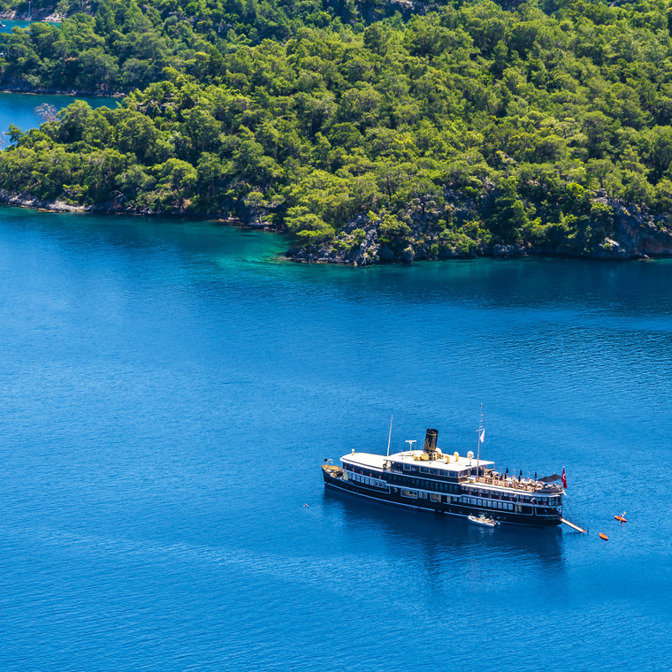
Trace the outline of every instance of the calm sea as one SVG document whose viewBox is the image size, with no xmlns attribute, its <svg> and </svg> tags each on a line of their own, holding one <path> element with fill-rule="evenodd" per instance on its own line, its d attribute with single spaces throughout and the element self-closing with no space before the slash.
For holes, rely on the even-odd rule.
<svg viewBox="0 0 672 672">
<path fill-rule="evenodd" d="M 277 258 L 287 243 L 281 236 L 176 220 L 51 214 L 0 208 L 0 669 L 6 672 L 287 670 L 313 672 L 352 670 L 422 671 L 477 670 L 668 671 L 670 664 L 672 573 L 670 502 L 671 493 L 672 262 L 605 263 L 559 260 L 453 262 L 361 269 L 293 265 Z M 480 529 L 459 521 L 387 508 L 323 492 L 319 464 L 354 449 L 385 451 L 390 415 L 394 415 L 392 450 L 436 427 L 443 450 L 474 450 L 481 402 L 487 428 L 482 456 L 505 468 L 544 473 L 566 469 L 570 507 L 589 535 L 564 530 Z M 625 511 L 629 522 L 620 526 L 612 517 Z"/>
</svg>

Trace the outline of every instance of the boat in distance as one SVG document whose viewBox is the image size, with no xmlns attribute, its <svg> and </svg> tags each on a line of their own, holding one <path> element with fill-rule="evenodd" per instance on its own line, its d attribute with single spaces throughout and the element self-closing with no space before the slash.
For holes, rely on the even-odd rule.
<svg viewBox="0 0 672 672">
<path fill-rule="evenodd" d="M 481 434 L 479 434 L 479 457 L 475 459 L 471 450 L 465 455 L 444 452 L 437 446 L 438 430 L 429 428 L 426 432 L 424 449 L 412 449 L 386 455 L 352 451 L 341 458 L 341 467 L 325 461 L 322 471 L 325 488 L 346 492 L 365 498 L 407 508 L 466 518 L 470 516 L 491 518 L 495 521 L 541 527 L 557 526 L 562 522 L 564 489 L 553 480 L 516 477 L 496 471 L 493 462 L 480 459 Z"/>
</svg>

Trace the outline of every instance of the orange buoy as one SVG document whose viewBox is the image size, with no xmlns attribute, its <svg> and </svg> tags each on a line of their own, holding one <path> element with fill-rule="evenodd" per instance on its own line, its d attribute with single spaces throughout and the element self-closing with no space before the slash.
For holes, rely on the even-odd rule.
<svg viewBox="0 0 672 672">
<path fill-rule="evenodd" d="M 599 533 L 599 537 L 604 540 L 608 540 L 608 536 L 603 533 Z"/>
</svg>

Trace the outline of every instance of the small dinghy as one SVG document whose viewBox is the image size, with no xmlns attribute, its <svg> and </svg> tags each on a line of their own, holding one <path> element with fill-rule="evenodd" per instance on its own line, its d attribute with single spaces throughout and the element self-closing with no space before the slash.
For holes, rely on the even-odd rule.
<svg viewBox="0 0 672 672">
<path fill-rule="evenodd" d="M 477 517 L 473 515 L 469 515 L 468 518 L 472 523 L 479 525 L 493 528 L 498 526 L 499 522 L 491 518 L 481 515 Z"/>
</svg>

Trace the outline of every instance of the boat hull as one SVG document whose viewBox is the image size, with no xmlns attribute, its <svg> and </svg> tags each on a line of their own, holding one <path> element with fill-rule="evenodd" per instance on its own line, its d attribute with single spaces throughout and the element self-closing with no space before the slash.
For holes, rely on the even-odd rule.
<svg viewBox="0 0 672 672">
<path fill-rule="evenodd" d="M 401 488 L 391 486 L 381 487 L 368 486 L 357 482 L 346 480 L 339 476 L 332 475 L 329 471 L 323 470 L 323 479 L 326 488 L 395 506 L 429 512 L 444 515 L 466 518 L 471 515 L 477 516 L 484 515 L 494 519 L 499 522 L 536 527 L 554 527 L 561 524 L 560 516 L 540 516 L 532 514 L 522 514 L 506 511 L 493 511 L 489 509 L 452 502 L 448 503 L 442 501 L 436 502 L 429 499 L 417 500 L 411 503 L 401 496 Z"/>
<path fill-rule="evenodd" d="M 473 515 L 468 516 L 468 520 L 472 523 L 479 526 L 490 528 L 494 528 L 498 526 L 500 522 L 491 518 L 487 518 L 483 519 L 479 517 Z"/>
</svg>

